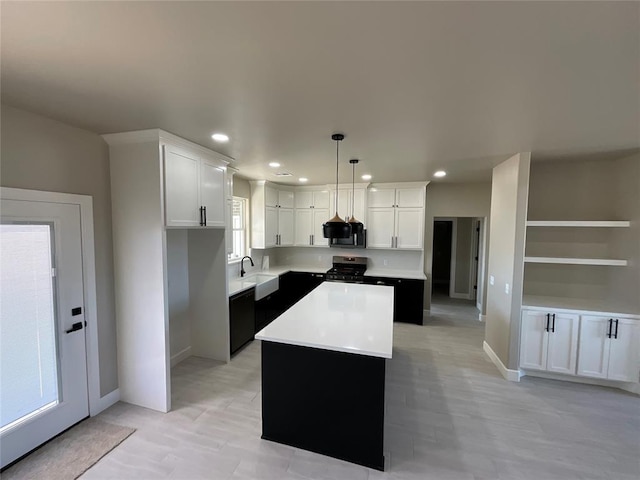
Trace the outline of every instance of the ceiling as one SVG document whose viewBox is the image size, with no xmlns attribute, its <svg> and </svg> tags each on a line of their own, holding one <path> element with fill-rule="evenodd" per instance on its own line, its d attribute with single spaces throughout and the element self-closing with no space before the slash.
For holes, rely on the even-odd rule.
<svg viewBox="0 0 640 480">
<path fill-rule="evenodd" d="M 313 185 L 335 181 L 335 145 L 330 137 L 335 131 L 347 134 L 341 145 L 341 179 L 351 181 L 350 158 L 360 158 L 357 174 L 370 173 L 375 181 L 431 180 L 435 169 L 447 170 L 446 181 L 488 181 L 491 167 L 514 153 L 531 150 L 534 159 L 606 155 L 640 147 L 640 2 L 627 2 L 175 2 L 1 2 L 1 101 L 102 134 L 159 127 L 234 158 L 242 176 L 296 183 L 302 175 Z M 289 180 L 277 180 L 266 163 L 276 160 L 293 175 Z M 232 137 L 228 144 L 215 144 L 209 136 L 218 130 Z"/>
</svg>

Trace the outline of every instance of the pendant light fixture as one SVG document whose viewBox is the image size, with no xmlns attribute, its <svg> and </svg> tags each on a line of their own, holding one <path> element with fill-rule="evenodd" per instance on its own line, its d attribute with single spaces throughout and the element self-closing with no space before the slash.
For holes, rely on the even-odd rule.
<svg viewBox="0 0 640 480">
<path fill-rule="evenodd" d="M 336 179 L 335 202 L 336 211 L 335 216 L 323 224 L 323 238 L 349 238 L 351 234 L 351 228 L 350 224 L 344 221 L 338 214 L 338 178 L 339 156 L 339 142 L 344 139 L 344 134 L 337 133 L 332 135 L 332 140 L 336 141 Z"/>
<path fill-rule="evenodd" d="M 354 215 L 355 197 L 355 166 L 359 163 L 359 159 L 352 159 L 349 161 L 352 166 L 352 201 L 351 205 L 352 207 L 351 216 L 348 222 L 350 224 L 353 235 L 360 235 L 364 232 L 364 227 L 363 223 L 357 220 Z"/>
</svg>

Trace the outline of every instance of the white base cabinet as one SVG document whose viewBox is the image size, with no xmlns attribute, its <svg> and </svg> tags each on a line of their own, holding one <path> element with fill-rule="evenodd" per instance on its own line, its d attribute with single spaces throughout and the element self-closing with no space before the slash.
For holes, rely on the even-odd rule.
<svg viewBox="0 0 640 480">
<path fill-rule="evenodd" d="M 584 315 L 581 320 L 579 350 L 578 375 L 619 381 L 638 382 L 640 341 L 638 321 L 630 319 Z"/>
<path fill-rule="evenodd" d="M 559 312 L 547 312 L 532 310 L 523 310 L 522 315 L 520 366 L 524 369 L 543 370 L 558 373 L 576 375 L 576 370 L 579 316 L 575 314 L 570 314 Z"/>
</svg>

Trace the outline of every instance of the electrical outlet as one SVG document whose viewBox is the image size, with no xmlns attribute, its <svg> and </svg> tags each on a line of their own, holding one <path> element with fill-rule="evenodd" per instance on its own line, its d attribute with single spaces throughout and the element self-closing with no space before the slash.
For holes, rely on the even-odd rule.
<svg viewBox="0 0 640 480">
<path fill-rule="evenodd" d="M 388 265 L 388 261 L 387 259 L 383 259 L 383 265 L 386 266 Z"/>
<path fill-rule="evenodd" d="M 505 293 L 508 294 L 509 294 L 510 286 L 509 288 L 509 283 L 505 283 Z"/>
<path fill-rule="evenodd" d="M 489 278 L 490 285 L 494 285 L 495 283 L 495 279 L 493 275 L 492 274 Z"/>
</svg>

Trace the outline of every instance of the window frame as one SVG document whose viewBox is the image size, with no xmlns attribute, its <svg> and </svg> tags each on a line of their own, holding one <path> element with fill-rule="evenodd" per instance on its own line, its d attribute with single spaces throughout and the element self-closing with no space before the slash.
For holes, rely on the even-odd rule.
<svg viewBox="0 0 640 480">
<path fill-rule="evenodd" d="M 239 263 L 244 256 L 249 254 L 250 247 L 249 246 L 249 233 L 248 229 L 249 221 L 249 199 L 237 196 L 232 196 L 232 202 L 241 201 L 241 207 L 243 224 L 242 228 L 234 228 L 233 215 L 234 208 L 232 204 L 230 224 L 231 232 L 232 252 L 228 254 L 228 264 Z M 244 239 L 244 251 L 240 252 L 239 256 L 235 257 L 233 256 L 235 252 L 235 232 L 241 232 Z"/>
</svg>

